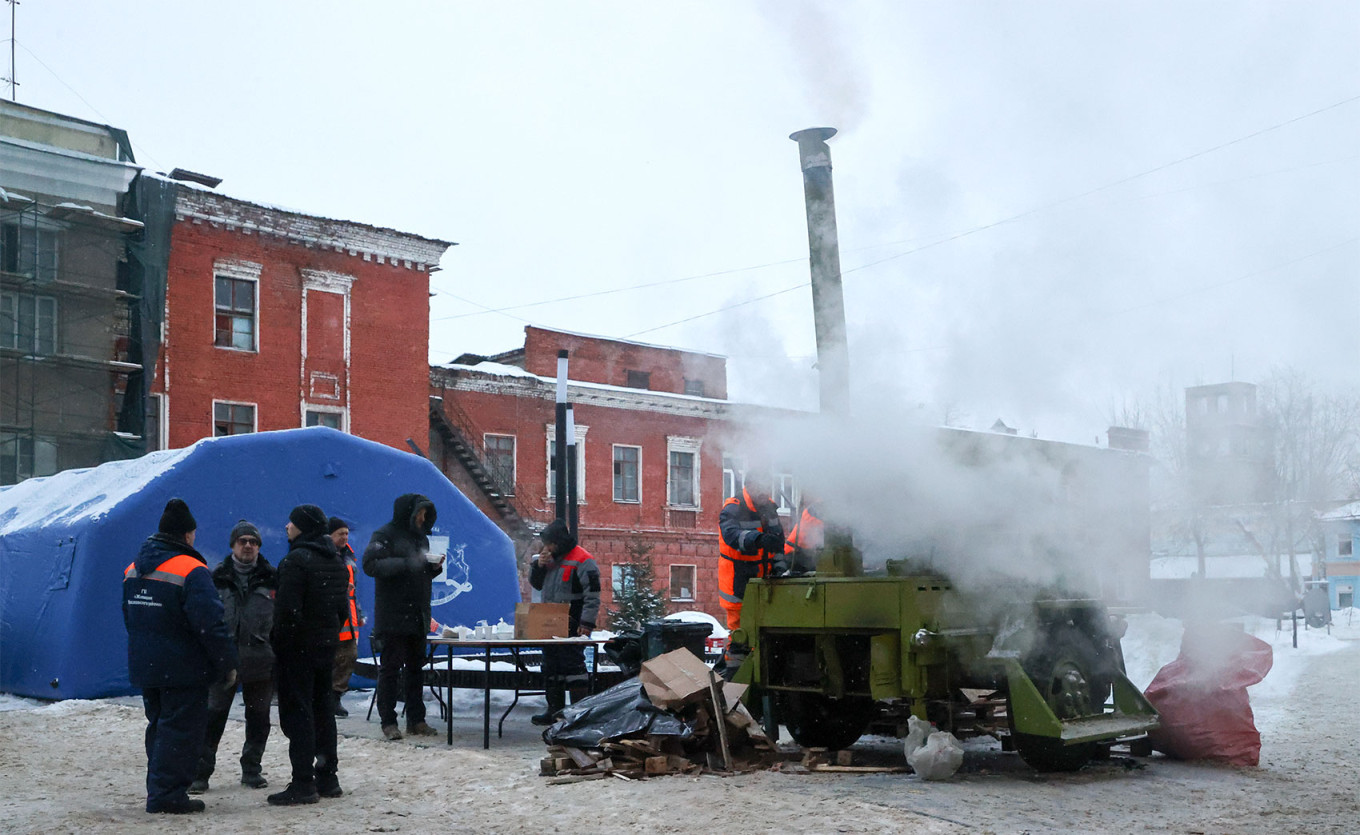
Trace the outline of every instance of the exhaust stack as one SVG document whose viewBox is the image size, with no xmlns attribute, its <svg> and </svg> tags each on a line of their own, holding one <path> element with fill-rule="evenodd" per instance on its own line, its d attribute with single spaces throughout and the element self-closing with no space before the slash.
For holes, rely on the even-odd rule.
<svg viewBox="0 0 1360 835">
<path fill-rule="evenodd" d="M 820 409 L 824 413 L 847 415 L 849 411 L 849 373 L 848 352 L 830 153 L 826 141 L 836 134 L 836 128 L 822 127 L 805 129 L 791 134 L 790 138 L 798 143 L 804 181 L 815 332 L 818 356 Z"/>
</svg>

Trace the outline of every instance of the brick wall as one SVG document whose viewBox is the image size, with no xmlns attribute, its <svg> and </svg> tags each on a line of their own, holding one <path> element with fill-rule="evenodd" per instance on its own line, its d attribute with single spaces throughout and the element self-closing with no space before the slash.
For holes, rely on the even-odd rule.
<svg viewBox="0 0 1360 835">
<path fill-rule="evenodd" d="M 213 400 L 255 403 L 259 431 L 293 428 L 303 425 L 303 404 L 348 411 L 347 429 L 353 434 L 406 450 L 406 438 L 423 439 L 427 433 L 428 272 L 393 262 L 380 263 L 370 255 L 325 249 L 239 227 L 232 228 L 195 218 L 180 218 L 174 225 L 168 275 L 166 340 L 162 347 L 155 391 L 168 394 L 168 447 L 181 447 L 213 434 Z M 222 259 L 259 265 L 257 351 L 233 350 L 214 346 L 214 263 Z M 345 368 L 343 293 L 308 290 L 309 365 L 304 369 L 302 354 L 304 270 L 349 277 L 349 362 Z M 337 376 L 336 385 L 315 385 Z"/>
<path fill-rule="evenodd" d="M 725 359 L 719 356 L 543 329 L 530 326 L 526 328 L 525 368 L 532 373 L 547 377 L 556 377 L 558 350 L 569 350 L 570 379 L 619 386 L 627 385 L 627 371 L 637 371 L 649 374 L 647 390 L 684 394 L 686 379 L 701 384 L 704 397 L 723 399 L 727 397 Z"/>
<path fill-rule="evenodd" d="M 724 404 L 710 404 L 707 416 L 668 413 L 662 410 L 584 402 L 574 403 L 576 425 L 585 428 L 583 450 L 585 489 L 579 511 L 581 544 L 597 558 L 604 580 L 602 606 L 612 604 L 611 566 L 630 560 L 628 546 L 635 538 L 650 544 L 658 591 L 667 594 L 672 564 L 695 565 L 694 598 L 672 602 L 671 610 L 698 609 L 722 618 L 717 595 L 717 519 L 722 506 L 722 456 L 725 450 L 721 438 L 731 431 Z M 519 513 L 532 523 L 545 524 L 554 517 L 554 500 L 548 496 L 548 429 L 554 420 L 553 384 L 548 381 L 433 369 L 431 393 L 442 398 L 445 416 L 469 438 L 483 457 L 482 437 L 487 434 L 515 436 L 515 493 L 513 500 Z M 681 510 L 668 506 L 668 436 L 700 439 L 698 509 Z M 641 447 L 640 502 L 614 501 L 613 448 L 617 444 Z M 432 460 L 494 520 L 497 516 L 453 455 L 447 455 L 432 433 Z M 612 393 L 598 399 L 624 403 L 630 395 Z M 573 379 L 579 364 L 572 362 Z"/>
</svg>

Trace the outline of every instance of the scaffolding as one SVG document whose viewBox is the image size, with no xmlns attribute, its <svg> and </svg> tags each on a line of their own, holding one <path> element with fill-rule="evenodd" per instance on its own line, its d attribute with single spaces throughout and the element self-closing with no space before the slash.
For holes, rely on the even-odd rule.
<svg viewBox="0 0 1360 835">
<path fill-rule="evenodd" d="M 141 357 L 133 359 L 138 293 L 130 292 L 129 249 L 143 234 L 142 222 L 99 212 L 87 206 L 0 191 L 0 484 L 140 454 L 145 448 L 145 424 L 128 421 L 126 397 L 144 398 Z"/>
</svg>

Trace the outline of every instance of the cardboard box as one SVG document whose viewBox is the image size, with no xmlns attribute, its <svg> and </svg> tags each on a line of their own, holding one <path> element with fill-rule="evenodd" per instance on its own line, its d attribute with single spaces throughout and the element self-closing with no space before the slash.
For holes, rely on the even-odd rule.
<svg viewBox="0 0 1360 835">
<path fill-rule="evenodd" d="M 709 698 L 710 671 L 708 666 L 687 649 L 682 648 L 643 662 L 639 676 L 649 700 L 656 706 L 667 709 Z"/>
<path fill-rule="evenodd" d="M 518 603 L 515 608 L 514 621 L 514 639 L 533 640 L 557 637 L 568 637 L 569 617 L 569 603 Z"/>
</svg>

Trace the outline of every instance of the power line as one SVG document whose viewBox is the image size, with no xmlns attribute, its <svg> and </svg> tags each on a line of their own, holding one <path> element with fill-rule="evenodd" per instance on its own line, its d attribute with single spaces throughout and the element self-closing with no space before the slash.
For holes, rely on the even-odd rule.
<svg viewBox="0 0 1360 835">
<path fill-rule="evenodd" d="M 1355 95 L 1318 109 L 1277 123 L 1248 134 L 1184 156 L 1177 159 L 1096 187 L 1083 192 L 1038 206 L 1020 213 L 969 229 L 906 251 L 868 262 L 841 272 L 842 276 L 859 271 L 1006 224 L 1115 187 L 1260 136 L 1297 122 L 1360 100 L 1360 95 Z M 792 287 L 772 294 L 751 299 L 637 332 L 631 336 L 655 331 L 720 313 L 796 289 Z M 809 286 L 810 282 L 798 286 Z"/>
<path fill-rule="evenodd" d="M 109 119 L 75 89 L 63 79 L 35 53 L 24 44 L 15 41 L 19 47 L 23 48 L 26 52 L 93 112 L 104 120 L 105 124 L 112 124 L 113 120 Z M 166 167 L 143 147 L 137 143 L 133 143 L 129 135 L 128 141 L 151 162 L 158 168 Z"/>
<path fill-rule="evenodd" d="M 489 313 L 499 313 L 556 303 L 586 299 L 661 286 L 667 286 L 700 279 L 734 274 L 802 262 L 807 258 L 794 258 L 751 266 L 727 269 L 712 272 L 626 286 L 496 308 L 492 308 L 473 302 L 467 302 L 484 309 L 479 312 L 459 314 L 438 318 L 431 321 L 444 321 Z"/>
</svg>

